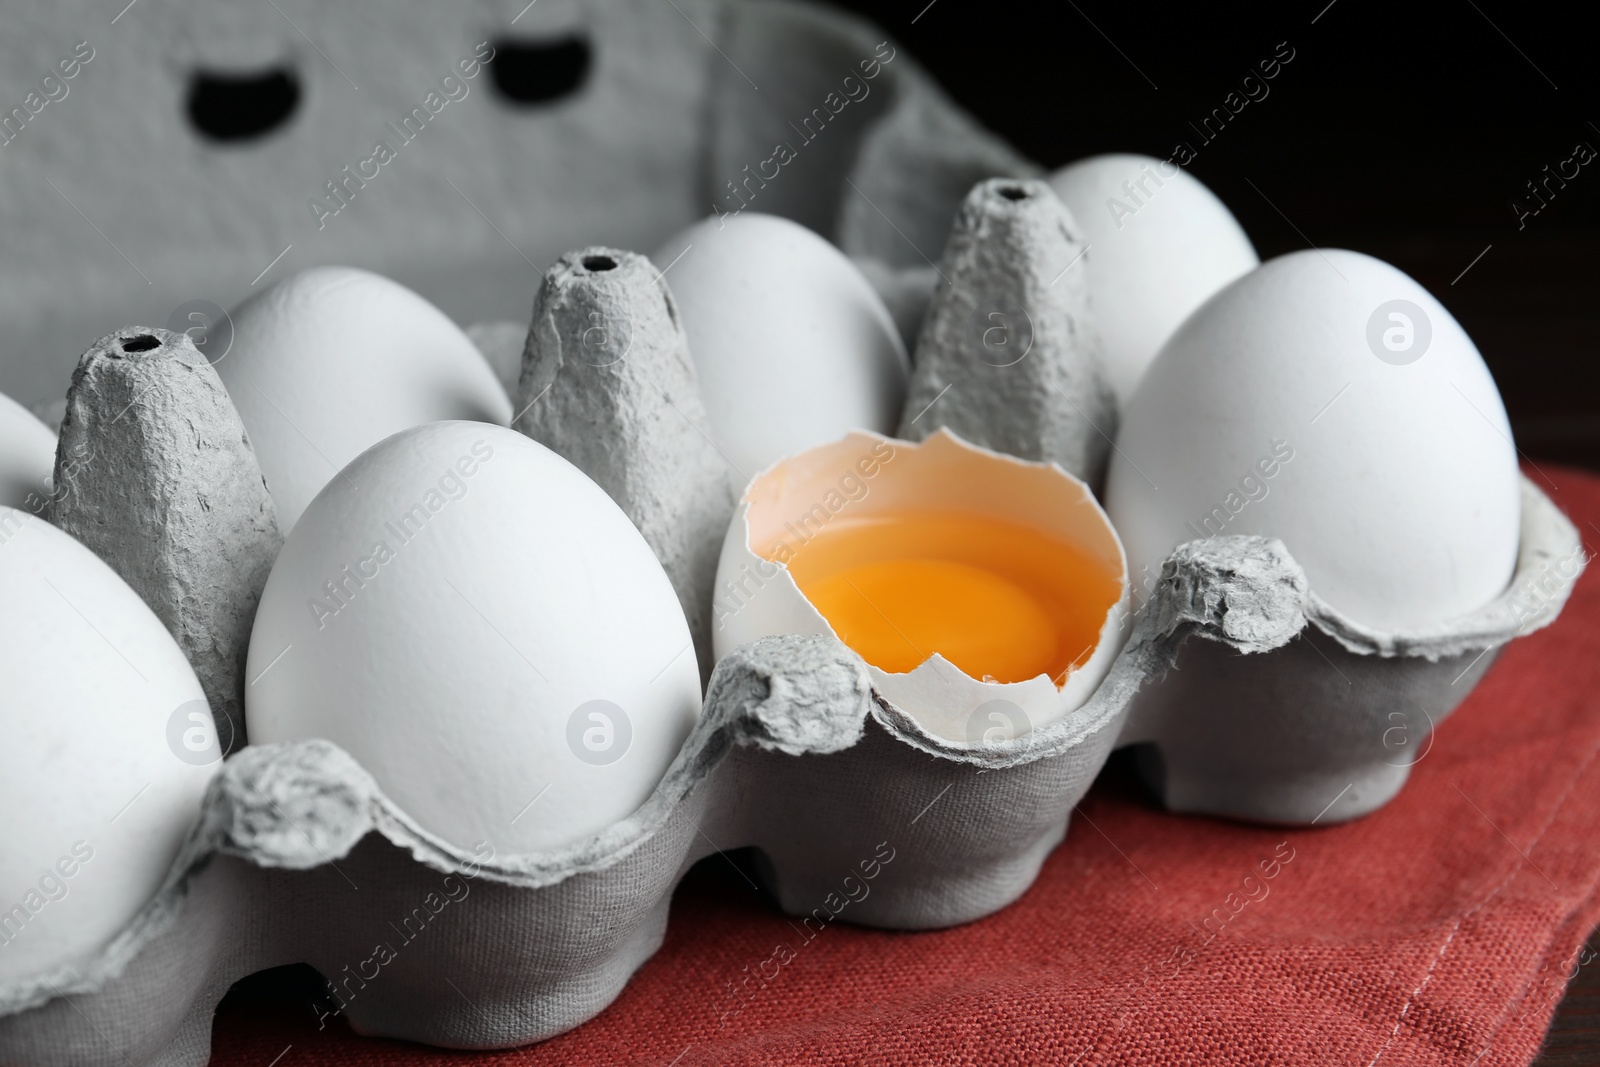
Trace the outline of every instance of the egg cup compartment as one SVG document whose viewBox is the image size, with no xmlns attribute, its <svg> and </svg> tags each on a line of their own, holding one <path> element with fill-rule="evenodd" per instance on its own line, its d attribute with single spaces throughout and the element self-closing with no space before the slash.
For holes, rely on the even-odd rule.
<svg viewBox="0 0 1600 1067">
<path fill-rule="evenodd" d="M 1462 702 L 1508 641 L 1549 624 L 1558 614 L 1587 560 L 1576 528 L 1526 476 L 1522 481 L 1519 555 L 1512 583 L 1496 600 L 1467 615 L 1412 633 L 1384 633 L 1351 620 L 1303 585 L 1305 625 L 1291 642 L 1259 655 L 1240 657 L 1218 644 L 1194 641 L 1177 657 L 1177 669 L 1139 694 L 1118 745 L 1137 744 L 1140 772 L 1170 810 L 1287 824 L 1330 823 L 1366 815 L 1388 802 L 1406 782 L 1412 765 L 1427 755 L 1433 728 Z"/>
<path fill-rule="evenodd" d="M 1279 542 L 1230 537 L 1183 546 L 1175 555 L 1104 682 L 1086 704 L 1065 718 L 1014 740 L 975 745 L 941 740 L 874 695 L 860 657 L 830 637 L 772 637 L 741 647 L 718 664 L 702 717 L 657 790 L 636 814 L 569 848 L 533 855 L 497 855 L 488 841 L 469 851 L 441 840 L 414 822 L 349 755 L 325 740 L 250 746 L 224 764 L 161 891 L 104 953 L 88 963 L 0 986 L 0 1060 L 40 1067 L 129 1064 L 198 1065 L 208 1058 L 211 1013 L 232 982 L 257 970 L 303 960 L 330 982 L 329 1012 L 343 1014 L 357 1031 L 453 1047 L 506 1047 L 554 1036 L 602 1011 L 662 942 L 672 890 L 689 865 L 720 850 L 754 845 L 779 906 L 812 929 L 836 920 L 901 930 L 945 927 L 990 915 L 1026 891 L 1116 742 L 1136 691 L 1167 670 L 1191 634 L 1245 653 L 1266 651 L 1290 641 L 1303 625 L 1303 577 Z"/>
</svg>

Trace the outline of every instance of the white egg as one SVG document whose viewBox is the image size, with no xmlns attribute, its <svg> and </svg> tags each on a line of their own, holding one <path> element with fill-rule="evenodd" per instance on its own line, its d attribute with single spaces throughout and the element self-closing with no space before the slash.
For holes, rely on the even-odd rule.
<svg viewBox="0 0 1600 1067">
<path fill-rule="evenodd" d="M 351 268 L 325 267 L 303 271 L 281 281 L 233 311 L 234 340 L 230 351 L 215 364 L 250 436 L 284 530 L 290 530 L 316 493 L 359 453 L 399 430 L 442 419 L 468 419 L 508 425 L 512 414 L 510 403 L 493 370 L 465 334 L 445 315 L 422 297 L 381 275 Z"/>
<path fill-rule="evenodd" d="M 1520 508 L 1518 461 L 1501 398 L 1477 349 L 1450 313 L 1419 284 L 1389 264 L 1355 252 L 1310 250 L 1275 258 L 1221 292 L 1186 321 L 1152 365 L 1125 412 L 1108 479 L 1107 507 L 1127 547 L 1136 586 L 1149 586 L 1173 546 L 1218 533 L 1279 536 L 1306 571 L 1313 590 L 1358 623 L 1389 632 L 1436 623 L 1482 606 L 1508 586 L 1518 551 Z"/>
<path fill-rule="evenodd" d="M 656 787 L 699 715 L 699 676 L 687 624 L 669 580 L 642 536 L 605 492 L 569 462 L 517 432 L 458 420 L 397 433 L 363 454 L 322 491 L 287 538 L 262 595 L 250 646 L 246 718 L 252 743 L 319 737 L 338 743 L 368 769 L 396 802 L 426 828 L 465 849 L 486 841 L 504 854 L 562 846 L 596 832 L 635 811 Z"/>
<path fill-rule="evenodd" d="M 910 365 L 893 318 L 863 273 L 832 244 L 803 226 L 778 217 L 748 212 L 733 218 L 704 220 L 672 238 L 653 259 L 665 271 L 685 329 L 713 433 L 727 460 L 748 480 L 779 459 L 859 428 L 891 433 L 898 422 Z"/>
<path fill-rule="evenodd" d="M 207 782 L 222 764 L 215 729 L 199 683 L 181 651 L 152 611 L 105 563 L 69 535 L 21 511 L 0 507 L 0 777 L 0 810 L 8 814 L 0 839 L 0 983 L 86 960 L 109 943 L 153 896 L 196 816 Z"/>
<path fill-rule="evenodd" d="M 4 394 L 0 394 L 0 506 L 17 508 L 37 512 L 39 504 L 48 497 L 57 440 L 56 434 L 30 412 Z"/>
<path fill-rule="evenodd" d="M 1109 670 L 1122 644 L 1120 627 L 1129 599 L 1126 562 L 1115 529 L 1085 483 L 1053 464 L 1030 462 L 969 444 L 945 429 L 917 444 L 859 432 L 784 460 L 759 476 L 746 491 L 724 541 L 715 588 L 713 642 L 718 659 L 739 646 L 773 634 L 839 634 L 802 591 L 787 565 L 830 525 L 952 512 L 998 520 L 1035 530 L 1072 547 L 1076 560 L 1059 560 L 1061 571 L 1081 573 L 1086 563 L 1098 580 L 1080 587 L 1097 638 L 1058 683 L 1047 674 L 1009 683 L 972 677 L 935 649 L 914 669 L 900 673 L 867 664 L 875 691 L 936 736 L 965 743 L 993 737 L 1013 738 L 1064 718 L 1088 700 Z"/>
<path fill-rule="evenodd" d="M 1102 357 L 1111 385 L 1124 405 L 1157 352 L 1184 319 L 1214 293 L 1259 264 L 1253 246 L 1226 206 L 1203 184 L 1174 163 L 1140 155 L 1112 154 L 1085 158 L 1055 172 L 1048 180 L 1083 230 L 1089 249 L 1085 257 L 1094 323 L 1102 343 Z"/>
</svg>

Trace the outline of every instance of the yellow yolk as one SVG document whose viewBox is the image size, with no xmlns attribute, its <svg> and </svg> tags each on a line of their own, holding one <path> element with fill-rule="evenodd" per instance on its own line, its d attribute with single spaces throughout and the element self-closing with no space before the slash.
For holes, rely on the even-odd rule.
<svg viewBox="0 0 1600 1067">
<path fill-rule="evenodd" d="M 860 518 L 839 516 L 793 551 L 770 557 L 786 563 L 800 590 L 843 640 L 873 666 L 892 673 L 907 673 L 937 652 L 974 679 L 1016 683 L 1046 673 L 1059 687 L 1068 671 L 1091 656 L 1108 612 L 1120 596 L 1119 578 L 1081 550 L 1032 527 L 976 514 L 907 511 Z"/>
</svg>

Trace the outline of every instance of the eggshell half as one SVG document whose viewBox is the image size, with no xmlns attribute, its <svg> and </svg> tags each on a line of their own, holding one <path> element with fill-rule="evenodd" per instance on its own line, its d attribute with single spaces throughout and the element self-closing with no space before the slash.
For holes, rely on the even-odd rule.
<svg viewBox="0 0 1600 1067">
<path fill-rule="evenodd" d="M 72 537 L 21 511 L 0 506 L 0 797 L 8 822 L 0 837 L 0 983 L 84 961 L 106 946 L 153 896 L 192 823 L 209 780 L 222 763 L 217 737 L 199 682 L 173 639 L 138 595 L 101 560 Z"/>
<path fill-rule="evenodd" d="M 322 267 L 292 275 L 233 310 L 234 343 L 215 366 L 245 424 L 273 498 L 280 525 L 287 533 L 319 490 L 362 451 L 399 430 L 437 420 L 464 419 L 507 425 L 512 415 L 511 403 L 488 363 L 466 335 L 436 307 L 412 291 L 380 275 L 352 268 Z"/>
<path fill-rule="evenodd" d="M 669 580 L 644 540 L 606 493 L 567 461 L 517 432 L 459 420 L 403 430 L 364 453 L 321 492 L 286 541 L 263 592 L 249 651 L 246 716 L 252 743 L 323 737 L 348 750 L 420 825 L 465 849 L 487 842 L 504 855 L 562 846 L 598 832 L 637 809 L 657 785 L 699 716 L 699 675 L 684 615 Z"/>
<path fill-rule="evenodd" d="M 0 506 L 36 511 L 40 502 L 48 498 L 58 436 L 29 411 L 5 395 L 0 393 Z"/>
<path fill-rule="evenodd" d="M 1096 651 L 1058 687 L 1044 674 L 1022 682 L 1002 683 L 975 680 L 937 653 L 910 672 L 896 674 L 868 665 L 875 692 L 917 720 L 930 734 L 962 744 L 973 741 L 972 715 L 990 701 L 1006 701 L 1023 711 L 1024 719 L 1000 716 L 1001 736 L 1013 737 L 1062 719 L 1085 702 L 1106 675 L 1119 649 L 1128 596 L 1125 558 L 1115 530 L 1085 484 L 1053 464 L 1027 462 L 969 444 L 947 430 L 940 430 L 918 445 L 861 431 L 778 463 L 758 477 L 746 491 L 725 539 L 716 585 L 713 639 L 717 657 L 760 637 L 781 634 L 837 634 L 799 589 L 786 565 L 764 558 L 757 550 L 790 536 L 786 525 L 827 513 L 864 517 L 879 513 L 947 509 L 1007 519 L 1052 533 L 1085 550 L 1122 581 L 1122 597 L 1107 613 Z M 865 493 L 846 494 L 840 487 L 844 485 L 866 485 Z"/>
<path fill-rule="evenodd" d="M 652 259 L 665 274 L 681 315 L 713 433 L 727 460 L 748 480 L 775 461 L 859 428 L 888 433 L 898 424 L 910 363 L 891 314 L 861 271 L 833 245 L 802 225 L 773 216 L 747 212 L 736 217 L 706 219 L 669 240 Z"/>
<path fill-rule="evenodd" d="M 1056 171 L 1048 180 L 1081 227 L 1089 246 L 1084 266 L 1089 282 L 1093 322 L 1102 342 L 1102 359 L 1110 383 L 1124 405 L 1160 348 L 1188 315 L 1215 293 L 1260 262 L 1250 241 L 1230 211 L 1205 185 L 1174 163 L 1132 153 L 1088 157 Z"/>
<path fill-rule="evenodd" d="M 1314 591 L 1358 623 L 1390 632 L 1436 623 L 1482 606 L 1506 589 L 1516 563 L 1520 521 L 1519 473 L 1510 427 L 1495 384 L 1475 346 L 1449 312 L 1421 286 L 1391 265 L 1349 250 L 1309 250 L 1276 258 L 1225 289 L 1187 320 L 1152 365 L 1125 412 L 1108 479 L 1107 508 L 1124 540 L 1137 587 L 1150 587 L 1170 551 L 1181 542 L 1221 533 L 1278 536 L 1304 568 Z"/>
</svg>

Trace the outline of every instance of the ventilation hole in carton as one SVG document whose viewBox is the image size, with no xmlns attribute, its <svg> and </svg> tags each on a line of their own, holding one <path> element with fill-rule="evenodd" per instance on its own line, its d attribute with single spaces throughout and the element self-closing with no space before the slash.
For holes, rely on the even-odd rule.
<svg viewBox="0 0 1600 1067">
<path fill-rule="evenodd" d="M 187 102 L 187 116 L 192 126 L 206 139 L 222 143 L 246 141 L 264 136 L 285 125 L 296 110 L 301 95 L 298 77 L 289 68 L 276 68 L 259 73 L 244 75 L 199 70 L 191 76 Z"/>
<path fill-rule="evenodd" d="M 582 264 L 588 270 L 594 272 L 602 272 L 616 269 L 617 263 L 613 257 L 598 254 L 583 257 Z"/>
<path fill-rule="evenodd" d="M 547 104 L 573 94 L 584 85 L 591 67 L 592 47 L 587 37 L 570 36 L 546 41 L 501 39 L 494 42 L 494 58 L 489 64 L 494 85 L 502 98 L 513 104 L 526 106 Z"/>
<path fill-rule="evenodd" d="M 1001 196 L 1012 201 L 1019 201 L 1027 199 L 1030 195 L 1027 189 L 1020 186 L 1008 185 L 999 187 L 998 191 Z"/>
<path fill-rule="evenodd" d="M 149 334 L 144 334 L 125 339 L 121 343 L 121 348 L 126 353 L 136 353 L 150 351 L 160 347 L 161 343 L 159 339 Z"/>
</svg>

